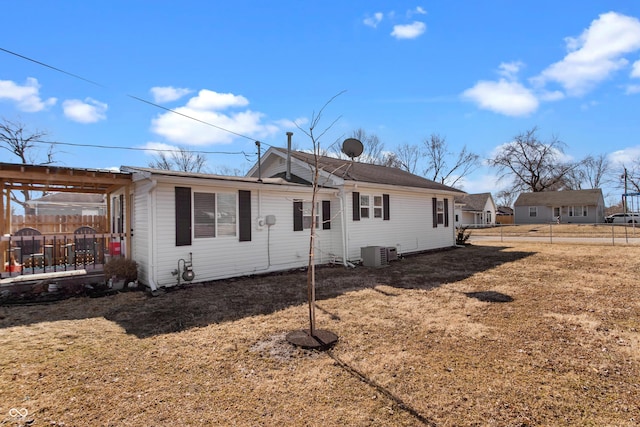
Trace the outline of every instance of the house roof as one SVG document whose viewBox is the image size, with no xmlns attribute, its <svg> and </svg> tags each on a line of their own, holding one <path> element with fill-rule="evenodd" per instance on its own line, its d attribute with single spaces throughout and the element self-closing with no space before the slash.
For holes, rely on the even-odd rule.
<svg viewBox="0 0 640 427">
<path fill-rule="evenodd" d="M 333 175 L 348 181 L 354 181 L 378 184 L 412 187 L 463 193 L 463 191 L 410 173 L 401 169 L 378 165 L 370 164 L 324 156 L 318 156 L 318 162 L 319 168 Z M 297 151 L 291 151 L 292 158 L 299 160 L 308 164 L 314 165 L 314 154 Z M 282 155 L 286 155 L 287 150 L 283 148 L 273 148 Z"/>
<path fill-rule="evenodd" d="M 59 204 L 68 205 L 72 204 L 79 205 L 98 205 L 107 203 L 103 194 L 73 193 L 60 192 L 58 193 L 51 193 L 39 198 L 30 200 L 26 203 L 29 205 L 48 204 L 59 205 Z"/>
<path fill-rule="evenodd" d="M 231 176 L 202 173 L 188 172 L 168 170 L 156 169 L 144 167 L 130 166 L 123 166 L 120 168 L 128 172 L 168 176 L 173 177 L 195 178 L 212 180 L 247 183 L 258 183 L 278 185 L 302 185 L 293 182 L 289 182 L 282 178 L 263 178 L 261 179 L 253 177 L 237 176 Z"/>
<path fill-rule="evenodd" d="M 503 206 L 499 206 L 496 213 L 500 215 L 513 215 L 513 209 L 509 207 Z"/>
<path fill-rule="evenodd" d="M 521 193 L 514 204 L 514 206 L 558 206 L 581 205 L 598 205 L 603 197 L 601 189 L 589 189 L 587 190 L 569 190 L 525 193 Z"/>
<path fill-rule="evenodd" d="M 491 193 L 479 193 L 477 194 L 466 194 L 455 197 L 455 203 L 463 204 L 462 209 L 464 211 L 484 211 L 487 199 L 491 197 Z"/>
</svg>

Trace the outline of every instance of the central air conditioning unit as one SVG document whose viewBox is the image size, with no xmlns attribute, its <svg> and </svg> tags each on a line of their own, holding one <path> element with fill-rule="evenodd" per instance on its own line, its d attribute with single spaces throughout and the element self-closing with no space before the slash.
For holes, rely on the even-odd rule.
<svg viewBox="0 0 640 427">
<path fill-rule="evenodd" d="M 377 246 L 370 246 L 366 247 L 361 247 L 361 256 L 363 265 L 369 267 L 382 267 L 388 265 L 387 251 L 387 247 Z"/>
</svg>

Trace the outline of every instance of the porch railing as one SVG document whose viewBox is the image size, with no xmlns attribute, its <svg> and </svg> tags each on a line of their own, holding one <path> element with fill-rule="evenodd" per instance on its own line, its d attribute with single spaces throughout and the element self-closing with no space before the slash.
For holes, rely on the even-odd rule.
<svg viewBox="0 0 640 427">
<path fill-rule="evenodd" d="M 125 239 L 125 233 L 89 233 L 85 234 L 51 234 L 29 235 L 6 235 L 0 237 L 0 247 L 2 254 L 2 267 L 0 273 L 2 278 L 10 277 L 19 275 L 78 270 L 78 269 L 93 270 L 101 270 L 104 263 L 112 257 L 119 256 L 126 256 Z"/>
</svg>

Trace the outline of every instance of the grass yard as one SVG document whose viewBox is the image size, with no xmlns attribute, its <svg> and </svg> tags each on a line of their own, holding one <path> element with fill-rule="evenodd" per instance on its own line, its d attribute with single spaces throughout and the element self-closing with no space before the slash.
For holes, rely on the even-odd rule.
<svg viewBox="0 0 640 427">
<path fill-rule="evenodd" d="M 405 258 L 383 269 L 329 267 L 318 269 L 317 326 L 337 333 L 341 339 L 330 352 L 319 353 L 295 349 L 284 341 L 287 332 L 307 326 L 306 272 L 229 280 L 177 290 L 153 298 L 137 291 L 101 298 L 77 298 L 44 305 L 0 307 L 0 425 L 65 426 L 263 425 L 356 426 L 523 426 L 546 425 L 579 426 L 634 426 L 640 424 L 640 247 L 519 243 L 491 243 Z"/>
<path fill-rule="evenodd" d="M 548 224 L 536 224 L 504 225 L 495 227 L 483 228 L 469 228 L 468 230 L 472 235 L 481 236 L 527 237 L 561 237 L 584 238 L 596 237 L 601 238 L 614 238 L 617 243 L 623 243 L 623 239 L 640 237 L 640 225 L 636 224 L 622 224 L 560 224 L 550 223 Z"/>
</svg>

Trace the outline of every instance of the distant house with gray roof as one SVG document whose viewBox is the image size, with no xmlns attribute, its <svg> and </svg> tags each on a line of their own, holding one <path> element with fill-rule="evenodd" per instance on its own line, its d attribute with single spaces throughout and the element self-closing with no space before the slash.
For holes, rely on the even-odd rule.
<svg viewBox="0 0 640 427">
<path fill-rule="evenodd" d="M 496 205 L 490 193 L 480 193 L 478 194 L 466 194 L 460 195 L 455 198 L 455 225 L 469 227 L 485 227 L 494 226 L 496 222 Z"/>
<path fill-rule="evenodd" d="M 104 194 L 73 193 L 71 192 L 55 192 L 36 199 L 32 199 L 26 203 L 33 213 L 39 215 L 92 215 L 102 216 L 106 215 L 107 207 L 106 199 Z"/>
<path fill-rule="evenodd" d="M 536 224 L 553 222 L 568 223 L 603 223 L 605 205 L 601 189 L 589 189 L 587 190 L 571 190 L 525 193 L 521 193 L 514 204 L 515 224 Z"/>
</svg>

